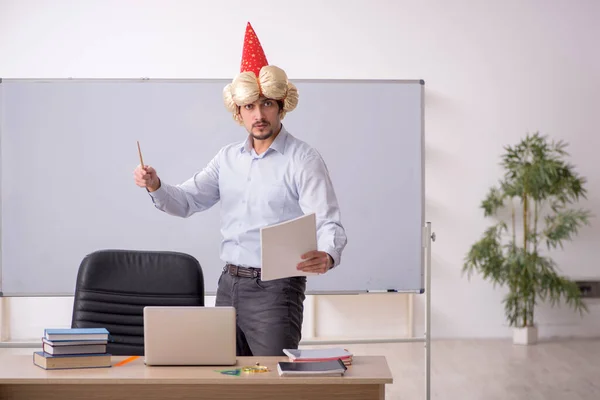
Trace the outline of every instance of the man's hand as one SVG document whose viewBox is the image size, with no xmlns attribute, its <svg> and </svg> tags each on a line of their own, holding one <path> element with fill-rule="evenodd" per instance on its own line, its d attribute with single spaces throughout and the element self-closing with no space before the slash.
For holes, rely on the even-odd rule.
<svg viewBox="0 0 600 400">
<path fill-rule="evenodd" d="M 160 179 L 158 178 L 156 170 L 150 166 L 146 166 L 142 168 L 139 164 L 134 171 L 134 178 L 136 185 L 142 187 L 147 188 L 150 193 L 156 190 L 160 187 Z"/>
<path fill-rule="evenodd" d="M 297 268 L 299 270 L 310 273 L 317 273 L 321 274 L 327 272 L 333 265 L 333 260 L 329 254 L 325 252 L 321 251 L 311 251 L 302 255 L 303 262 L 298 263 Z"/>
</svg>

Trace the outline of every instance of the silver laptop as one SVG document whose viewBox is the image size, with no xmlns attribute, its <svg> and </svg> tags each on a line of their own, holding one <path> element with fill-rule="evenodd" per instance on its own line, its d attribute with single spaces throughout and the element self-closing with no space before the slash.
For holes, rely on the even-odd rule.
<svg viewBox="0 0 600 400">
<path fill-rule="evenodd" d="M 234 307 L 196 307 L 146 306 L 144 310 L 144 348 L 146 365 L 236 365 L 236 315 Z"/>
</svg>

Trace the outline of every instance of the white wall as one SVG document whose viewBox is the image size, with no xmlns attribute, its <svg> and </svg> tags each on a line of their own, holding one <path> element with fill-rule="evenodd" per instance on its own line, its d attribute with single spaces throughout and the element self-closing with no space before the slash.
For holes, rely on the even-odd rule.
<svg viewBox="0 0 600 400">
<path fill-rule="evenodd" d="M 367 303 L 362 299 L 368 295 L 320 296 L 307 296 L 302 333 L 303 340 L 362 338 L 396 338 L 409 336 L 407 316 L 408 295 L 402 294 L 395 295 L 375 294 L 369 296 Z M 0 341 L 23 342 L 39 341 L 45 328 L 70 328 L 73 304 L 73 297 L 38 298 L 32 297 L 14 297 L 12 298 L 0 298 L 0 321 Z M 205 306 L 214 306 L 215 302 L 214 296 L 206 296 Z M 360 312 L 367 304 L 371 307 L 371 312 Z M 1 335 L 3 327 L 5 336 Z M 396 310 L 390 313 L 391 307 Z M 353 311 L 359 309 L 358 313 Z"/>
<path fill-rule="evenodd" d="M 595 152 L 600 146 L 599 126 L 600 54 L 598 50 L 600 2 L 594 0 L 414 1 L 258 1 L 134 1 L 130 0 L 66 1 L 0 0 L 0 77 L 197 78 L 231 78 L 238 71 L 245 23 L 251 20 L 271 63 L 284 67 L 291 78 L 357 78 L 424 79 L 426 83 L 426 143 L 427 219 L 432 222 L 438 238 L 433 248 L 432 333 L 434 337 L 506 337 L 511 333 L 505 324 L 501 300 L 504 292 L 477 278 L 470 282 L 459 273 L 466 251 L 487 225 L 478 207 L 489 186 L 499 179 L 498 158 L 504 145 L 515 143 L 528 132 L 537 130 L 569 142 L 571 154 L 579 172 L 588 177 L 589 198 L 585 205 L 600 216 L 600 173 Z M 379 337 L 405 325 L 404 300 L 398 297 L 395 304 L 363 296 L 353 299 L 319 299 L 319 325 L 325 335 L 340 336 L 359 319 L 364 333 Z M 600 220 L 595 220 L 593 226 L 585 229 L 575 243 L 556 256 L 568 276 L 600 278 L 596 263 L 600 236 Z M 566 309 L 541 308 L 538 313 L 542 336 L 591 336 L 600 331 L 598 303 L 591 303 L 591 314 L 581 319 Z M 70 306 L 63 302 L 46 303 L 12 299 L 11 322 L 16 325 L 46 315 L 65 320 Z M 416 317 L 422 314 L 422 297 L 416 297 Z M 415 333 L 421 335 L 422 318 L 418 318 Z M 36 337 L 37 333 L 26 329 L 19 334 Z M 373 314 L 376 305 L 385 309 Z"/>
</svg>

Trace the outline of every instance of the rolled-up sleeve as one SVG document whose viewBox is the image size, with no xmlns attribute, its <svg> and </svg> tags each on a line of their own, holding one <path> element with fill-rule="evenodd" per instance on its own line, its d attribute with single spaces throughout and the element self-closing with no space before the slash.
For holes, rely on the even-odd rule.
<svg viewBox="0 0 600 400">
<path fill-rule="evenodd" d="M 324 161 L 317 151 L 313 150 L 303 159 L 297 175 L 297 183 L 299 199 L 299 205 L 305 214 L 316 213 L 318 250 L 326 252 L 331 256 L 334 262 L 333 267 L 339 266 L 341 259 L 341 255 L 347 243 L 347 237 L 341 221 L 341 213 L 338 202 L 328 170 Z"/>
</svg>

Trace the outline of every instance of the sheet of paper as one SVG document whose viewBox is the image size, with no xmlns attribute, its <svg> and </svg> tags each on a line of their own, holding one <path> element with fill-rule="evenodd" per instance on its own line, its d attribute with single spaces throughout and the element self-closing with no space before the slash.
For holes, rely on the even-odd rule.
<svg viewBox="0 0 600 400">
<path fill-rule="evenodd" d="M 265 227 L 261 229 L 261 252 L 262 264 L 261 279 L 266 281 L 276 279 L 295 276 L 306 276 L 317 275 L 314 273 L 308 273 L 301 271 L 296 268 L 298 263 L 302 261 L 301 256 L 308 251 L 317 250 L 316 215 L 312 213 L 282 223 Z"/>
</svg>

